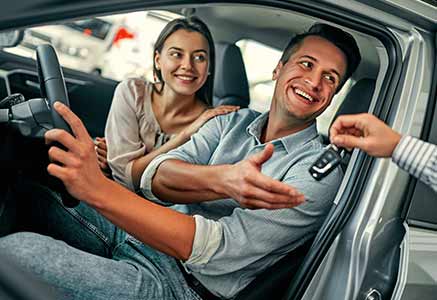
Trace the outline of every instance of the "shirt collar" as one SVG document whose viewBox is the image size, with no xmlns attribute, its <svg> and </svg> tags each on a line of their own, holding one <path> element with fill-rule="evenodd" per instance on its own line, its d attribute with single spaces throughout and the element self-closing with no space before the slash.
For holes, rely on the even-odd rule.
<svg viewBox="0 0 437 300">
<path fill-rule="evenodd" d="M 271 143 L 280 142 L 283 144 L 288 153 L 291 153 L 298 145 L 303 144 L 313 139 L 318 136 L 316 122 L 313 122 L 310 126 L 302 130 L 284 137 L 279 138 L 275 140 L 271 141 Z M 248 134 L 253 136 L 259 144 L 261 144 L 260 139 L 261 134 L 264 127 L 268 119 L 269 112 L 264 112 L 255 119 L 250 123 L 246 130 Z"/>
<path fill-rule="evenodd" d="M 263 129 L 268 119 L 268 111 L 261 114 L 257 117 L 250 123 L 246 129 L 247 134 L 254 136 L 257 141 L 260 145 L 260 137 Z"/>
</svg>

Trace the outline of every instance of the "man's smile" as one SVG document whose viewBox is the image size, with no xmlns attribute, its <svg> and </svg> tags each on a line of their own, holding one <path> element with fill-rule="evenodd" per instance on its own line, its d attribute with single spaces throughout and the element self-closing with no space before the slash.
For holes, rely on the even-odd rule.
<svg viewBox="0 0 437 300">
<path fill-rule="evenodd" d="M 317 103 L 320 102 L 320 98 L 315 94 L 304 90 L 303 88 L 294 86 L 289 86 L 287 92 L 287 97 L 290 99 L 295 98 L 306 104 L 312 105 Z"/>
</svg>

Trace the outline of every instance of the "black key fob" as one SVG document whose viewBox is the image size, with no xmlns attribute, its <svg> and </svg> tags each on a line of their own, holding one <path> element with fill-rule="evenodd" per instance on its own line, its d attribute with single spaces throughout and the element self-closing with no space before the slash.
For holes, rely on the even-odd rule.
<svg viewBox="0 0 437 300">
<path fill-rule="evenodd" d="M 338 166 L 344 156 L 345 150 L 344 148 L 339 148 L 333 144 L 329 144 L 326 148 L 322 154 L 315 162 L 310 168 L 309 171 L 312 177 L 318 181 L 325 177 L 333 170 Z"/>
</svg>

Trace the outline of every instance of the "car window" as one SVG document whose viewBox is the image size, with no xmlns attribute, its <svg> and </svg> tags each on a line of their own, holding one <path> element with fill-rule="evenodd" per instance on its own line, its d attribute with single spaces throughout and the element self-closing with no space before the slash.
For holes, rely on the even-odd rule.
<svg viewBox="0 0 437 300">
<path fill-rule="evenodd" d="M 264 112 L 268 110 L 270 106 L 271 98 L 274 88 L 274 82 L 272 79 L 272 73 L 278 62 L 281 56 L 281 50 L 272 48 L 262 43 L 252 40 L 244 39 L 237 42 L 236 45 L 240 48 L 243 58 L 248 79 L 250 97 L 251 101 L 249 107 L 260 112 Z"/>
<path fill-rule="evenodd" d="M 129 34 L 133 34 L 132 38 L 121 38 L 113 42 L 110 49 L 106 53 L 101 61 L 102 71 L 102 76 L 120 81 L 130 77 L 141 77 L 153 82 L 153 46 L 159 34 L 168 22 L 182 16 L 177 14 L 164 11 L 142 11 L 144 12 L 129 13 L 125 20 L 124 25 Z"/>
<path fill-rule="evenodd" d="M 427 185 L 417 180 L 416 185 L 415 185 L 407 218 L 410 226 L 416 226 L 425 228 L 430 229 L 437 230 L 437 208 L 436 193 Z M 428 129 L 430 129 L 429 134 L 428 142 L 433 144 L 437 144 L 437 106 L 435 106 L 433 118 L 430 121 Z M 432 105 L 431 103 L 428 105 Z"/>
<path fill-rule="evenodd" d="M 23 56 L 35 58 L 35 49 L 39 44 L 50 43 L 55 47 L 60 64 L 64 67 L 88 73 L 98 74 L 104 77 L 120 81 L 129 77 L 142 77 L 152 80 L 152 72 L 153 43 L 165 25 L 171 20 L 182 16 L 177 14 L 164 11 L 143 11 L 100 17 L 94 17 L 53 25 L 34 27 L 26 30 L 23 42 L 17 47 L 4 49 L 8 52 Z"/>
<path fill-rule="evenodd" d="M 102 40 L 106 39 L 110 31 L 112 26 L 114 26 L 113 22 L 106 21 L 102 19 L 96 18 L 90 18 L 92 19 L 81 20 L 64 24 L 64 26 L 73 29 L 86 35 L 92 36 Z"/>
</svg>

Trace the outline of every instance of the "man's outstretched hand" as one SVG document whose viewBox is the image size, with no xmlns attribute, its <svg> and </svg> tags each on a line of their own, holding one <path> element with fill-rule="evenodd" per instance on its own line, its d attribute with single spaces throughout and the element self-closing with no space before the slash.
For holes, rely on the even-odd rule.
<svg viewBox="0 0 437 300">
<path fill-rule="evenodd" d="M 273 156 L 274 146 L 268 143 L 265 148 L 260 152 L 251 156 L 246 159 L 231 166 L 226 174 L 224 174 L 226 182 L 226 188 L 228 196 L 238 201 L 241 206 L 248 208 L 264 208 L 269 209 L 290 208 L 298 205 L 304 202 L 304 196 L 295 189 L 287 184 L 269 177 L 261 173 L 261 165 Z"/>
</svg>

